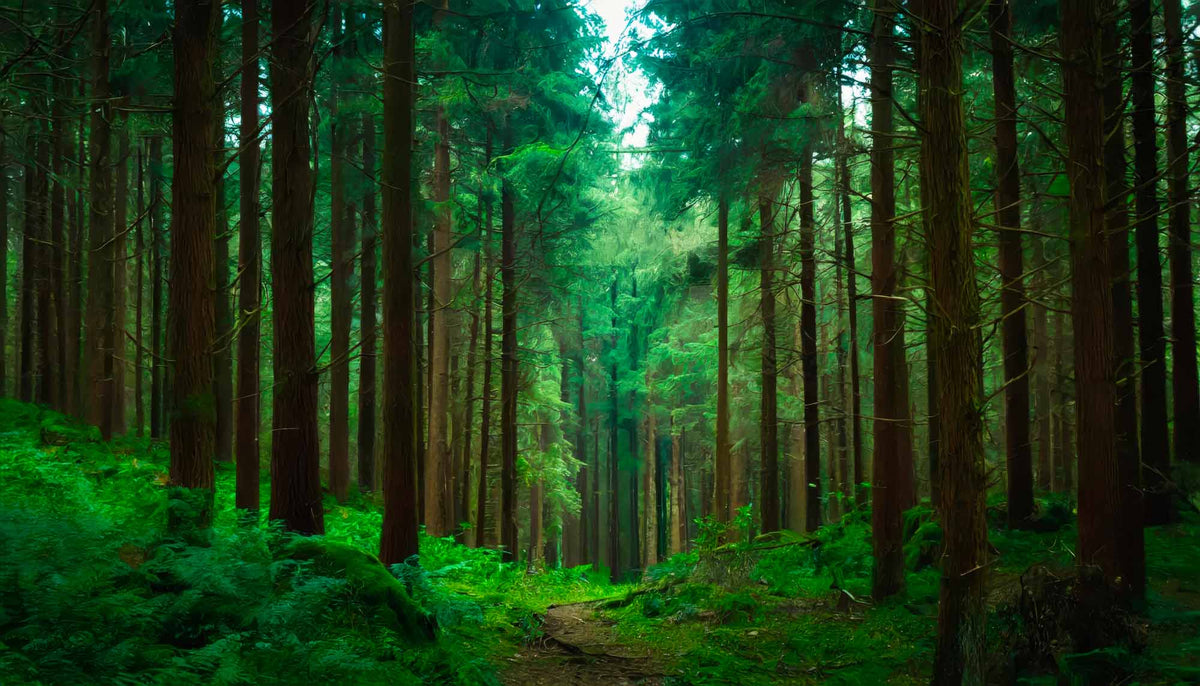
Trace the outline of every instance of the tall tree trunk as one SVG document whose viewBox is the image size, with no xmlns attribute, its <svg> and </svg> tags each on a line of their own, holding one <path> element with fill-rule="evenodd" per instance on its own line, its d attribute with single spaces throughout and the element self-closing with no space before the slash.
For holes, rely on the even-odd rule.
<svg viewBox="0 0 1200 686">
<path fill-rule="evenodd" d="M 601 533 L 603 521 L 601 517 L 601 481 L 603 473 L 600 452 L 600 430 L 602 418 L 598 412 L 592 435 L 593 439 L 593 463 L 591 485 L 591 513 L 590 517 L 592 525 L 589 542 L 589 554 L 593 570 L 598 572 L 601 568 L 602 561 L 601 548 Z"/>
<path fill-rule="evenodd" d="M 502 293 L 501 398 L 501 488 L 500 541 L 505 559 L 515 560 L 518 552 L 518 534 L 516 516 L 516 489 L 518 364 L 517 336 L 515 191 L 508 177 L 510 170 L 506 170 L 502 183 L 502 235 L 501 266 Z M 504 149 L 509 153 L 513 150 L 511 125 L 505 121 Z"/>
<path fill-rule="evenodd" d="M 1200 391 L 1198 387 L 1191 236 L 1191 205 L 1189 181 L 1189 155 L 1187 137 L 1188 104 L 1186 91 L 1184 43 L 1180 0 L 1164 0 L 1163 7 L 1167 58 L 1166 63 L 1168 192 L 1170 209 L 1168 223 L 1171 290 L 1172 357 L 1174 366 L 1172 377 L 1175 455 L 1179 461 L 1200 462 Z"/>
<path fill-rule="evenodd" d="M 50 233 L 49 218 L 50 185 L 49 178 L 51 143 L 47 122 L 43 119 L 36 124 L 38 141 L 34 180 L 35 263 L 36 267 L 34 277 L 36 290 L 37 324 L 36 376 L 37 382 L 36 396 L 38 402 L 52 408 L 57 406 L 56 351 L 57 347 L 55 326 L 57 318 L 55 312 L 53 271 L 55 258 L 53 238 Z M 44 118 L 48 115 L 44 96 L 37 96 L 37 115 Z"/>
<path fill-rule="evenodd" d="M 313 309 L 313 174 L 310 167 L 309 64 L 313 47 L 311 6 L 280 0 L 272 0 L 271 17 L 274 40 L 271 45 L 270 80 L 273 117 L 272 155 L 273 164 L 271 261 L 274 302 L 273 319 L 273 357 L 274 377 L 270 520 L 282 520 L 287 530 L 307 535 L 324 533 L 324 523 L 319 469 L 320 453 L 317 419 L 318 392 Z"/>
<path fill-rule="evenodd" d="M 114 199 L 114 219 L 112 239 L 113 299 L 110 339 L 111 343 L 110 373 L 111 395 L 110 435 L 124 434 L 126 430 L 126 376 L 128 339 L 127 321 L 128 252 L 127 248 L 130 144 L 128 116 L 122 113 L 119 117 L 117 128 L 118 147 Z"/>
<path fill-rule="evenodd" d="M 579 553 L 576 564 L 595 562 L 594 552 L 589 545 L 591 532 L 599 524 L 592 516 L 591 499 L 592 495 L 591 482 L 599 476 L 590 466 L 586 444 L 588 420 L 586 397 L 586 370 L 584 364 L 584 329 L 584 302 L 581 295 L 578 306 L 579 314 L 579 348 L 574 359 L 579 379 L 577 395 L 577 424 L 575 444 L 576 455 L 581 464 L 577 487 L 580 495 L 581 507 L 579 518 L 579 542 L 577 546 Z"/>
<path fill-rule="evenodd" d="M 150 142 L 151 204 L 150 213 L 150 231 L 152 247 L 151 290 L 151 354 L 152 358 L 151 379 L 151 438 L 163 438 L 167 421 L 165 409 L 166 378 L 164 361 L 166 356 L 163 341 L 164 326 L 162 320 L 164 299 L 163 256 L 164 232 L 162 224 L 162 183 L 163 175 L 162 136 L 154 135 Z M 94 290 L 88 300 L 89 312 Z"/>
<path fill-rule="evenodd" d="M 1123 492 L 1117 446 L 1115 407 L 1118 401 L 1113 327 L 1114 317 L 1111 245 L 1105 230 L 1104 101 L 1100 83 L 1102 53 L 1100 30 L 1101 8 L 1089 0 L 1063 0 L 1061 39 L 1063 54 L 1073 57 L 1064 64 L 1063 78 L 1068 152 L 1068 175 L 1071 183 L 1070 220 L 1072 283 L 1072 318 L 1076 349 L 1074 365 L 1077 409 L 1078 443 L 1081 463 L 1078 497 L 1079 565 L 1098 568 L 1105 582 L 1128 589 L 1131 580 L 1123 577 L 1128 549 L 1121 525 Z"/>
<path fill-rule="evenodd" d="M 65 235 L 65 227 L 67 207 L 65 184 L 68 137 L 64 128 L 68 126 L 64 100 L 65 96 L 66 75 L 59 70 L 52 78 L 51 140 L 50 148 L 53 182 L 49 203 L 49 237 L 53 258 L 50 271 L 54 316 L 54 326 L 55 408 L 65 413 L 70 411 L 70 368 L 68 363 L 69 335 L 69 324 L 67 294 L 69 250 Z"/>
<path fill-rule="evenodd" d="M 993 71 L 993 87 L 996 111 L 996 167 L 998 178 L 995 198 L 1000 244 L 1001 314 L 1003 321 L 1003 346 L 1005 397 L 1005 432 L 1008 508 L 1008 525 L 1014 528 L 1026 525 L 1033 514 L 1033 476 L 1029 413 L 1030 409 L 1023 258 L 1022 253 L 1020 193 L 1020 172 L 1017 159 L 1017 123 L 1010 0 L 990 0 L 990 25 Z"/>
<path fill-rule="evenodd" d="M 771 190 L 763 189 L 759 198 L 760 232 L 760 307 L 763 323 L 763 337 L 761 355 L 760 439 L 761 459 L 760 495 L 761 531 L 766 534 L 780 529 L 780 508 L 778 474 L 777 372 L 776 353 L 775 291 L 773 284 L 775 232 L 775 195 Z"/>
<path fill-rule="evenodd" d="M 901 409 L 897 407 L 896 343 L 899 315 L 894 301 L 896 281 L 895 246 L 895 188 L 893 124 L 893 81 L 892 64 L 895 59 L 894 10 L 888 0 L 875 0 L 871 68 L 871 96 L 873 143 L 871 151 L 871 204 L 874 377 L 874 447 L 872 489 L 872 526 L 875 563 L 872 591 L 876 601 L 901 592 L 905 584 L 901 524 L 903 498 L 898 486 L 901 482 Z"/>
<path fill-rule="evenodd" d="M 1129 212 L 1124 122 L 1123 71 L 1125 60 L 1121 52 L 1121 39 L 1117 29 L 1117 0 L 1106 0 L 1102 10 L 1102 54 L 1104 62 L 1104 163 L 1106 204 L 1108 211 L 1105 224 L 1109 243 L 1113 309 L 1114 378 L 1117 395 L 1115 424 L 1118 483 L 1121 493 L 1118 522 L 1123 553 L 1121 575 L 1134 599 L 1143 597 L 1145 588 L 1144 515 L 1137 436 L 1136 365 L 1134 345 L 1129 253 Z"/>
<path fill-rule="evenodd" d="M 214 370 L 215 432 L 214 459 L 226 463 L 233 460 L 233 377 L 232 338 L 234 327 L 233 314 L 231 310 L 229 266 L 229 227 L 225 175 L 225 130 L 224 125 L 225 109 L 223 96 L 217 95 L 214 167 L 218 173 L 215 182 L 216 206 L 216 224 L 214 242 L 214 309 L 216 340 L 213 356 Z M 219 65 L 216 76 L 220 77 Z"/>
<path fill-rule="evenodd" d="M 669 529 L 669 554 L 673 555 L 683 552 L 687 536 L 685 515 L 686 509 L 686 495 L 684 481 L 682 446 L 683 439 L 682 432 L 682 427 L 677 430 L 674 426 L 674 418 L 672 414 L 671 452 L 669 474 L 670 504 Z"/>
<path fill-rule="evenodd" d="M 642 538 L 642 568 L 646 569 L 659 563 L 658 536 L 659 525 L 657 503 L 658 498 L 657 489 L 658 478 L 657 473 L 657 433 L 656 418 L 652 409 L 648 406 L 646 419 L 644 463 L 642 496 L 643 496 L 643 513 L 644 528 Z"/>
<path fill-rule="evenodd" d="M 174 181 L 172 185 L 173 222 L 170 264 L 170 356 L 173 366 L 173 407 L 170 425 L 170 483 L 178 489 L 193 489 L 200 500 L 192 505 L 201 509 L 192 516 L 202 527 L 212 520 L 214 426 L 213 421 L 213 383 L 214 307 L 210 281 L 213 270 L 214 234 L 216 224 L 214 150 L 215 119 L 218 115 L 214 74 L 220 13 L 219 4 L 208 0 L 183 0 L 177 3 L 174 48 L 176 109 L 173 122 Z"/>
<path fill-rule="evenodd" d="M 608 475 L 608 560 L 611 582 L 616 583 L 621 579 L 620 545 L 619 502 L 618 438 L 619 416 L 618 393 L 618 372 L 616 352 L 618 346 L 617 333 L 617 302 L 618 280 L 614 272 L 610 305 L 611 309 L 613 338 L 610 350 L 612 358 L 610 370 L 609 393 L 611 406 Z"/>
<path fill-rule="evenodd" d="M 481 292 L 482 256 L 477 252 L 473 260 L 472 279 L 472 292 L 474 301 L 471 307 L 468 345 L 461 425 L 453 428 L 460 433 L 461 449 L 461 460 L 457 469 L 456 482 L 458 486 L 458 501 L 456 522 L 470 522 L 471 492 L 471 470 L 475 385 L 475 371 L 478 365 L 478 342 L 480 317 L 478 309 Z M 484 199 L 480 188 L 479 215 L 479 228 L 482 232 Z M 460 542 L 466 542 L 471 534 L 469 527 L 458 533 Z"/>
<path fill-rule="evenodd" d="M 349 116 L 339 112 L 339 78 L 331 79 L 329 103 L 331 128 L 330 175 L 330 213 L 331 263 L 330 296 L 331 305 L 330 322 L 331 329 L 329 375 L 329 430 L 328 467 L 329 489 L 340 503 L 347 499 L 350 477 L 349 450 L 349 351 L 352 320 L 352 302 L 353 242 L 351 238 L 353 218 L 348 211 L 345 169 L 348 146 L 352 135 Z M 332 63 L 334 75 L 339 74 L 346 60 L 340 3 L 333 3 L 331 17 L 333 33 Z"/>
<path fill-rule="evenodd" d="M 728 237 L 729 203 L 723 190 L 718 201 L 718 255 L 717 278 L 718 352 L 717 407 L 715 438 L 713 513 L 718 522 L 731 522 L 730 502 L 731 461 L 729 433 L 729 365 L 728 320 L 729 279 L 728 256 L 729 248 Z"/>
<path fill-rule="evenodd" d="M 1167 410 L 1166 351 L 1163 316 L 1161 256 L 1159 248 L 1158 218 L 1160 210 L 1158 193 L 1157 130 L 1155 104 L 1155 67 L 1151 0 L 1131 0 L 1129 7 L 1131 27 L 1132 71 L 1131 96 L 1135 167 L 1137 286 L 1141 405 L 1140 450 L 1143 466 L 1146 524 L 1164 524 L 1171 518 L 1171 501 L 1167 486 L 1170 463 Z"/>
<path fill-rule="evenodd" d="M 260 449 L 258 437 L 261 417 L 260 359 L 259 350 L 261 335 L 261 256 L 259 187 L 260 179 L 260 144 L 257 139 L 259 99 L 259 64 L 258 49 L 259 0 L 242 0 L 242 52 L 239 175 L 239 264 L 238 317 L 241 323 L 238 333 L 238 354 L 236 404 L 236 485 L 235 503 L 237 508 L 257 512 L 260 506 Z"/>
<path fill-rule="evenodd" d="M 633 467 L 629 472 L 628 508 L 629 516 L 629 569 L 641 569 L 641 553 L 639 517 L 639 485 L 637 461 L 636 457 L 639 453 L 636 390 L 631 390 L 629 394 L 629 414 L 627 420 L 629 455 Z M 629 361 L 630 377 L 635 379 L 639 363 L 639 350 L 640 333 L 636 318 L 631 318 L 629 342 Z M 631 297 L 635 303 L 638 297 L 636 265 L 631 270 Z M 748 492 L 742 503 L 749 503 Z"/>
<path fill-rule="evenodd" d="M 481 396 L 479 466 L 475 527 L 477 548 L 486 546 L 490 540 L 497 540 L 498 536 L 489 539 L 486 529 L 488 497 L 489 491 L 488 476 L 491 441 L 491 408 L 493 369 L 493 291 L 494 273 L 492 253 L 492 202 L 488 200 L 485 212 L 485 222 L 483 244 L 485 268 L 484 287 L 484 311 L 482 327 L 483 344 L 483 376 Z M 487 159 L 491 158 L 491 130 L 487 135 Z"/>
<path fill-rule="evenodd" d="M 812 149 L 807 144 L 801 154 L 799 169 L 800 201 L 801 321 L 801 360 L 802 364 L 805 438 L 806 526 L 807 531 L 815 531 L 821 524 L 820 451 L 819 424 L 819 399 L 816 330 L 816 286 L 815 232 Z"/>
<path fill-rule="evenodd" d="M 135 212 L 136 218 L 134 227 L 135 235 L 135 290 L 134 364 L 135 431 L 139 438 L 145 434 L 145 414 L 143 374 L 144 347 L 143 342 L 143 324 L 145 248 L 144 240 L 143 219 L 145 208 L 144 165 L 143 145 L 139 144 L 137 152 L 136 201 Z"/>
<path fill-rule="evenodd" d="M 91 115 L 89 130 L 90 195 L 88 269 L 85 358 L 84 418 L 91 424 L 106 425 L 112 400 L 104 363 L 112 353 L 106 346 L 112 299 L 112 253 L 110 240 L 112 224 L 112 170 L 110 124 L 113 113 L 110 96 L 109 69 L 110 41 L 108 27 L 108 0 L 98 0 L 91 5 L 92 19 L 91 70 L 92 74 Z"/>
<path fill-rule="evenodd" d="M 380 557 L 385 564 L 402 563 L 418 551 L 417 483 L 414 479 L 417 458 L 415 438 L 418 411 L 414 407 L 416 375 L 413 356 L 415 328 L 415 309 L 412 255 L 413 235 L 412 165 L 415 93 L 415 37 L 412 4 L 402 0 L 386 0 L 384 7 L 384 85 L 384 153 L 382 163 L 382 225 L 389 228 L 383 232 L 383 276 L 384 280 L 383 333 L 384 382 L 382 419 L 384 427 L 382 468 L 385 506 Z"/>
<path fill-rule="evenodd" d="M 1046 264 L 1044 239 L 1039 236 L 1033 238 L 1032 267 L 1036 277 L 1037 289 L 1041 296 L 1033 305 L 1034 361 L 1036 408 L 1038 435 L 1037 488 L 1044 493 L 1049 492 L 1052 486 L 1053 461 L 1052 420 L 1055 408 L 1051 401 L 1052 375 L 1050 339 L 1048 334 L 1047 307 L 1040 301 L 1045 298 L 1044 288 L 1048 280 L 1045 276 Z M 1038 216 L 1039 208 L 1036 202 L 1031 215 Z M 1038 228 L 1035 223 L 1034 230 Z"/>
<path fill-rule="evenodd" d="M 986 474 L 983 445 L 981 339 L 977 329 L 981 316 L 973 259 L 973 227 L 962 80 L 963 35 L 957 0 L 923 0 L 914 20 L 923 27 L 917 52 L 920 93 L 922 205 L 926 211 L 933 295 L 932 332 L 939 369 L 937 389 L 941 416 L 939 444 L 940 512 L 945 533 L 933 684 L 982 683 L 984 678 L 986 614 L 983 592 L 986 585 L 987 532 L 985 514 Z"/>
<path fill-rule="evenodd" d="M 81 354 L 83 338 L 83 276 L 85 224 L 84 194 L 86 158 L 85 145 L 85 127 L 88 107 L 79 107 L 80 113 L 76 123 L 76 150 L 75 189 L 71 195 L 73 202 L 71 233 L 71 251 L 72 257 L 70 271 L 68 328 L 69 334 L 68 359 L 69 381 L 69 411 L 73 416 L 83 417 L 85 408 L 82 396 L 83 376 L 81 365 Z M 86 102 L 85 77 L 78 78 L 79 102 Z"/>
<path fill-rule="evenodd" d="M 847 273 L 847 304 L 848 308 L 851 444 L 853 468 L 853 487 L 847 491 L 857 509 L 867 503 L 867 490 L 863 485 L 866 481 L 863 462 L 860 363 L 858 336 L 858 306 L 857 275 L 851 195 L 853 179 L 849 171 L 848 161 L 849 143 L 845 135 L 839 88 L 839 121 L 837 173 L 839 179 L 844 231 L 844 261 Z"/>
<path fill-rule="evenodd" d="M 362 196 L 362 237 L 360 315 L 360 335 L 361 341 L 358 404 L 357 451 L 359 489 L 364 493 L 375 490 L 376 374 L 376 247 L 377 243 L 376 202 L 377 189 L 374 183 L 376 159 L 375 146 L 375 116 L 371 111 L 362 114 L 363 168 L 368 177 Z"/>
<path fill-rule="evenodd" d="M 454 527 L 453 506 L 452 471 L 448 416 L 451 389 L 450 360 L 451 339 L 449 322 L 452 293 L 452 272 L 451 249 L 452 215 L 450 205 L 450 126 L 443 110 L 439 108 L 435 118 L 438 138 L 435 147 L 433 179 L 434 201 L 436 205 L 431 261 L 432 277 L 432 305 L 428 317 L 431 329 L 430 366 L 429 434 L 427 444 L 425 482 L 425 521 L 428 534 L 439 537 L 449 535 Z"/>
<path fill-rule="evenodd" d="M 23 188 L 23 227 L 21 247 L 20 310 L 19 314 L 20 330 L 19 356 L 18 360 L 19 390 L 18 398 L 24 402 L 33 402 L 35 398 L 35 361 L 36 285 L 38 241 L 37 230 L 36 165 L 37 139 L 33 129 L 35 124 L 31 123 L 26 132 L 24 158 L 22 174 Z"/>
<path fill-rule="evenodd" d="M 0 395 L 8 396 L 8 378 L 7 347 L 9 328 L 8 293 L 8 250 L 9 228 L 8 197 L 8 170 L 5 163 L 8 133 L 3 117 L 0 115 L 0 289 L 4 294 L 0 299 Z"/>
</svg>

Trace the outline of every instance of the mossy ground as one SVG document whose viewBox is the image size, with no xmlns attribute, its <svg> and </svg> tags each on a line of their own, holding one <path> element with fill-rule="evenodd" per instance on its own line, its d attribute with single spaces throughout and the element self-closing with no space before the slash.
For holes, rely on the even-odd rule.
<svg viewBox="0 0 1200 686">
<path fill-rule="evenodd" d="M 223 684 L 320 683 L 552 683 L 564 677 L 575 683 L 754 684 L 797 683 L 926 683 L 931 666 L 938 580 L 934 562 L 940 533 L 925 511 L 915 510 L 907 516 L 909 572 L 906 596 L 874 607 L 868 600 L 872 564 L 869 527 L 860 514 L 819 530 L 815 543 L 797 539 L 757 551 L 752 543 L 721 553 L 721 565 L 748 570 L 735 588 L 697 573 L 698 553 L 681 554 L 648 571 L 641 585 L 611 585 L 586 568 L 528 574 L 523 567 L 501 563 L 495 551 L 467 549 L 447 539 L 422 538 L 420 567 L 396 566 L 389 573 L 374 560 L 381 515 L 376 501 L 359 497 L 343 507 L 327 500 L 327 535 L 318 541 L 298 541 L 265 526 L 239 522 L 233 506 L 233 469 L 219 464 L 214 532 L 205 546 L 171 539 L 166 532 L 166 453 L 162 445 L 135 438 L 99 442 L 92 429 L 28 405 L 0 399 L 0 683 L 212 683 Z M 1182 523 L 1147 530 L 1147 562 L 1151 580 L 1145 617 L 1149 629 L 1144 645 L 1057 656 L 1057 669 L 1014 674 L 1025 683 L 1200 683 L 1200 519 L 1186 512 Z M 1033 564 L 1069 569 L 1075 537 L 1068 504 L 1041 503 L 1066 521 L 1055 532 L 993 530 L 992 642 L 1002 656 L 1020 621 L 1005 609 L 1022 572 Z M 544 619 L 550 606 L 569 603 L 572 632 L 563 630 L 561 609 Z M 424 640 L 436 622 L 436 641 Z"/>
</svg>

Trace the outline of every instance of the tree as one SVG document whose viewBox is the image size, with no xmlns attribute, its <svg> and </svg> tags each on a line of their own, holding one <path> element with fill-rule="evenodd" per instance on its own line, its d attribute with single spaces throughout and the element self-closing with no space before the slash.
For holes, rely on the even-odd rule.
<svg viewBox="0 0 1200 686">
<path fill-rule="evenodd" d="M 1020 174 L 1017 158 L 1017 116 L 1011 35 L 1012 18 L 1009 0 L 991 0 L 989 7 L 991 43 L 993 59 L 993 87 L 996 110 L 996 165 L 998 180 L 995 200 L 1000 239 L 1001 313 L 1003 320 L 1003 353 L 1004 361 L 1006 450 L 1008 486 L 1008 525 L 1015 528 L 1024 526 L 1033 515 L 1033 476 L 1029 416 L 1030 409 L 1022 237 L 1021 233 Z"/>
<path fill-rule="evenodd" d="M 172 127 L 175 173 L 172 188 L 173 225 L 172 230 L 169 344 L 173 376 L 173 415 L 170 422 L 171 474 L 171 485 L 200 493 L 192 516 L 202 526 L 212 518 L 214 427 L 213 384 L 214 308 L 211 286 L 216 221 L 214 160 L 216 107 L 216 88 L 213 76 L 220 11 L 218 3 L 207 0 L 183 0 L 177 4 L 174 37 L 176 103 Z"/>
<path fill-rule="evenodd" d="M 271 20 L 274 38 L 270 52 L 270 89 L 273 114 L 272 157 L 273 162 L 271 263 L 273 276 L 274 388 L 270 520 L 281 520 L 288 530 L 307 535 L 324 533 L 319 470 L 319 434 L 317 424 L 317 383 L 313 304 L 313 205 L 310 160 L 308 88 L 312 87 L 309 64 L 314 45 L 311 6 L 284 0 L 272 0 Z"/>
<path fill-rule="evenodd" d="M 384 397 L 382 417 L 384 427 L 383 464 L 383 486 L 385 503 L 380 559 L 386 564 L 401 563 L 417 553 L 416 416 L 414 401 L 415 372 L 412 349 L 415 332 L 413 267 L 412 142 L 414 127 L 415 41 L 412 5 L 402 0 L 384 0 L 384 60 L 383 64 L 384 138 L 382 201 L 384 303 L 383 315 Z"/>
<path fill-rule="evenodd" d="M 92 42 L 91 59 L 92 83 L 89 134 L 89 193 L 91 200 L 89 207 L 88 292 L 86 315 L 85 371 L 86 389 L 83 394 L 86 404 L 84 415 L 88 422 L 106 428 L 112 428 L 107 419 L 110 414 L 112 398 L 106 367 L 111 357 L 110 327 L 113 255 L 110 240 L 112 221 L 112 170 L 110 128 L 112 117 L 112 103 L 110 99 L 109 68 L 110 39 L 108 29 L 108 0 L 97 0 L 91 7 Z"/>
<path fill-rule="evenodd" d="M 1140 452 L 1144 461 L 1145 517 L 1147 524 L 1163 524 L 1170 518 L 1170 500 L 1166 485 L 1170 457 L 1166 396 L 1166 345 L 1163 322 L 1162 279 L 1158 241 L 1158 219 L 1159 213 L 1157 144 L 1151 0 L 1131 0 L 1129 7 L 1131 32 L 1132 74 L 1130 90 L 1135 182 L 1135 235 L 1137 258 L 1138 348 L 1140 364 Z"/>
<path fill-rule="evenodd" d="M 939 400 L 939 510 L 945 534 L 933 684 L 981 683 L 984 677 L 986 612 L 984 593 L 987 575 L 987 533 L 985 515 L 986 478 L 983 449 L 981 341 L 979 333 L 980 303 L 973 261 L 973 234 L 962 79 L 963 33 L 957 0 L 923 0 L 913 15 L 920 32 L 918 47 L 921 137 L 920 163 L 922 203 L 927 216 L 926 226 L 932 286 L 931 331 L 938 366 L 937 393 Z"/>
<path fill-rule="evenodd" d="M 1180 0 L 1163 0 L 1163 15 L 1166 49 L 1167 142 L 1169 211 L 1168 216 L 1168 254 L 1170 273 L 1173 375 L 1174 449 L 1178 460 L 1200 463 L 1200 382 L 1197 369 L 1193 274 L 1191 240 L 1191 212 L 1187 131 L 1188 104 L 1186 95 L 1184 41 Z"/>
<path fill-rule="evenodd" d="M 260 152 L 258 136 L 259 82 L 258 35 L 259 23 L 258 0 L 242 0 L 241 47 L 242 51 L 239 174 L 240 200 L 238 316 L 240 320 L 237 345 L 236 435 L 235 448 L 236 470 L 236 507 L 256 512 L 260 504 L 260 453 L 258 439 L 260 420 L 260 368 L 259 349 L 261 334 L 261 245 L 259 213 Z"/>
<path fill-rule="evenodd" d="M 332 73 L 329 103 L 329 115 L 331 124 L 330 181 L 331 293 L 330 323 L 331 327 L 329 376 L 330 392 L 329 428 L 329 489 L 340 502 L 346 502 L 350 477 L 349 452 L 349 418 L 350 338 L 352 319 L 352 301 L 351 280 L 353 275 L 354 219 L 347 202 L 346 159 L 353 132 L 350 115 L 339 111 L 339 82 L 342 78 L 346 52 L 341 3 L 332 3 Z"/>
<path fill-rule="evenodd" d="M 873 357 L 875 383 L 873 476 L 872 481 L 872 539 L 876 563 L 873 575 L 872 592 L 877 601 L 898 593 L 904 589 L 904 568 L 901 526 L 902 496 L 897 486 L 901 481 L 901 431 L 902 409 L 897 407 L 896 387 L 898 383 L 896 367 L 898 314 L 894 298 L 896 281 L 895 252 L 895 210 L 893 132 L 893 82 L 892 65 L 895 58 L 894 20 L 895 10 L 890 0 L 875 0 L 870 78 L 873 142 L 871 154 L 872 311 L 874 320 Z"/>
</svg>

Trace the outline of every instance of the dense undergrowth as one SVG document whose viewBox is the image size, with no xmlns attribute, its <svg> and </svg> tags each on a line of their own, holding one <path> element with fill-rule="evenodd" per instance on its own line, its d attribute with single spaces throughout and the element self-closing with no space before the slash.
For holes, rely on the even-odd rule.
<svg viewBox="0 0 1200 686">
<path fill-rule="evenodd" d="M 667 684 L 925 683 L 932 660 L 939 578 L 935 565 L 942 534 L 926 506 L 905 515 L 908 590 L 904 597 L 876 606 L 868 600 L 872 562 L 868 517 L 856 512 L 808 537 L 780 534 L 729 544 L 707 523 L 695 548 L 647 571 L 639 586 L 611 586 L 585 568 L 528 574 L 523 567 L 501 563 L 495 551 L 470 549 L 446 539 L 422 538 L 419 565 L 397 565 L 389 573 L 367 554 L 377 549 L 381 515 L 374 501 L 360 498 L 342 507 L 328 500 L 324 539 L 300 542 L 259 522 L 239 521 L 232 504 L 233 470 L 219 465 L 216 525 L 205 542 L 172 540 L 166 532 L 165 453 L 163 446 L 131 437 L 102 443 L 93 430 L 29 405 L 0 399 L 0 684 L 151 683 L 175 684 L 392 683 L 496 684 L 524 645 L 541 638 L 541 617 L 550 604 L 599 600 L 596 620 L 610 624 L 622 643 L 654 655 Z M 1000 529 L 1002 503 L 994 502 L 990 637 L 997 675 L 1030 683 L 1190 683 L 1200 681 L 1200 521 L 1189 513 L 1181 524 L 1147 530 L 1147 559 L 1151 586 L 1139 636 L 1082 652 L 1057 643 L 1037 662 L 1025 658 L 1031 635 L 1047 632 L 1020 609 L 1034 568 L 1042 579 L 1060 580 L 1070 568 L 1075 537 L 1069 503 L 1043 500 L 1040 532 Z"/>
</svg>

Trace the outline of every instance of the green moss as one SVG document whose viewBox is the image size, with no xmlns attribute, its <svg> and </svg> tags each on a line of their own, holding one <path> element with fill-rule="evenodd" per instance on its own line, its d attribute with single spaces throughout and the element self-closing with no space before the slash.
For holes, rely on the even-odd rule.
<svg viewBox="0 0 1200 686">
<path fill-rule="evenodd" d="M 405 640 L 416 642 L 434 641 L 436 624 L 430 615 L 414 603 L 401 583 L 391 575 L 378 558 L 350 545 L 314 538 L 295 540 L 284 548 L 281 554 L 282 558 L 308 563 L 308 571 L 316 575 L 345 580 L 356 604 L 372 613 L 372 618 L 391 629 Z"/>
</svg>

